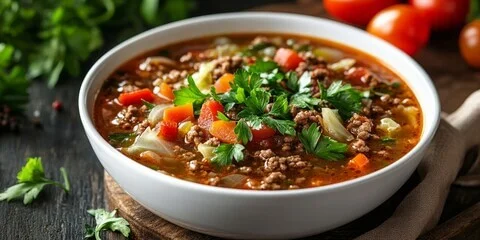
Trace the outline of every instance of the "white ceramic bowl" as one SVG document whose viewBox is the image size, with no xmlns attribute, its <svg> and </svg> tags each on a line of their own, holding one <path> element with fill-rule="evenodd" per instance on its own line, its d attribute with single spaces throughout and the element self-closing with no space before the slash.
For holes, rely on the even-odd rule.
<svg viewBox="0 0 480 240">
<path fill-rule="evenodd" d="M 152 212 L 173 223 L 192 230 L 216 236 L 243 239 L 277 239 L 293 238 L 312 235 L 343 225 L 367 213 L 385 201 L 403 185 L 418 165 L 436 130 L 439 120 L 439 103 L 436 91 L 430 79 L 418 64 L 409 57 L 389 44 L 353 27 L 328 20 L 300 15 L 273 13 L 234 13 L 199 17 L 162 26 L 143 33 L 124 42 L 111 50 L 98 60 L 88 73 L 81 87 L 79 98 L 80 116 L 88 138 L 97 156 L 106 170 L 130 196 Z M 423 111 L 423 131 L 419 144 L 398 161 L 376 172 L 356 179 L 321 187 L 295 190 L 264 191 L 239 190 L 207 186 L 178 179 L 156 172 L 128 158 L 109 145 L 96 130 L 92 120 L 93 108 L 96 95 L 104 81 L 115 69 L 128 60 L 142 53 L 179 41 L 205 36 L 230 33 L 256 33 L 261 34 L 266 32 L 308 35 L 329 40 L 353 47 L 376 57 L 402 77 L 411 88 L 417 97 Z"/>
</svg>

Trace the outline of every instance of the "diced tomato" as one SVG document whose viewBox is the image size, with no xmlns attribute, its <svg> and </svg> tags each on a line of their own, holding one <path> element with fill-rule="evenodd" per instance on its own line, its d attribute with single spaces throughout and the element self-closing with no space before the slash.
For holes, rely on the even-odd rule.
<svg viewBox="0 0 480 240">
<path fill-rule="evenodd" d="M 217 93 L 224 93 L 230 91 L 231 88 L 230 83 L 233 82 L 234 78 L 234 75 L 230 73 L 225 73 L 215 82 L 214 86 Z"/>
<path fill-rule="evenodd" d="M 193 106 L 190 102 L 190 104 L 186 104 L 169 108 L 165 109 L 163 117 L 164 122 L 165 121 L 171 121 L 177 123 L 178 123 L 182 122 L 186 120 L 190 120 L 194 119 L 194 113 Z"/>
<path fill-rule="evenodd" d="M 278 49 L 274 57 L 274 61 L 278 63 L 281 66 L 287 71 L 296 69 L 298 66 L 303 60 L 296 52 L 290 49 L 285 48 L 281 48 L 279 49 Z"/>
<path fill-rule="evenodd" d="M 155 96 L 151 90 L 147 88 L 135 91 L 126 93 L 122 93 L 118 98 L 119 102 L 123 105 L 127 106 L 128 105 L 138 104 L 142 104 L 142 100 L 149 102 L 153 102 L 155 98 Z"/>
<path fill-rule="evenodd" d="M 221 103 L 218 102 L 213 100 L 210 100 L 205 102 L 202 106 L 198 120 L 198 125 L 202 128 L 207 130 L 210 129 L 211 123 L 219 119 L 217 117 L 219 111 L 224 113 L 224 108 Z"/>
<path fill-rule="evenodd" d="M 234 129 L 236 125 L 236 123 L 232 121 L 227 121 L 219 120 L 211 123 L 211 126 L 209 130 L 210 134 L 217 138 L 221 141 L 227 143 L 237 143 L 237 137 L 235 133 L 234 134 Z"/>
<path fill-rule="evenodd" d="M 160 122 L 160 129 L 158 135 L 164 139 L 170 141 L 175 141 L 177 137 L 178 131 L 178 127 L 177 129 L 178 124 L 176 122 L 170 121 L 165 121 L 165 120 Z"/>
<path fill-rule="evenodd" d="M 160 94 L 169 100 L 173 100 L 175 96 L 174 97 L 173 89 L 166 83 L 162 82 L 160 86 Z"/>
<path fill-rule="evenodd" d="M 361 86 L 366 86 L 367 84 L 368 77 L 370 73 L 369 72 L 366 68 L 360 67 L 356 67 L 349 69 L 345 74 L 346 80 L 350 82 L 352 85 Z"/>
<path fill-rule="evenodd" d="M 274 136 L 276 132 L 275 130 L 267 126 L 263 125 L 262 126 L 260 129 L 251 129 L 252 134 L 253 136 L 252 141 L 256 142 L 260 142 L 262 140 L 270 138 Z"/>
<path fill-rule="evenodd" d="M 369 160 L 364 154 L 360 153 L 359 152 L 356 156 L 349 161 L 348 165 L 352 167 L 361 169 L 366 166 L 369 162 Z"/>
</svg>

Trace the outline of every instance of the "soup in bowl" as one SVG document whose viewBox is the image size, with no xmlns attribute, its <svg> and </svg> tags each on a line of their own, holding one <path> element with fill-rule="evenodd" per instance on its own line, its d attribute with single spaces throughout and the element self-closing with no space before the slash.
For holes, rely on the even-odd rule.
<svg viewBox="0 0 480 240">
<path fill-rule="evenodd" d="M 97 155 L 108 172 L 138 202 L 161 217 L 187 228 L 216 236 L 239 238 L 288 238 L 310 235 L 336 227 L 364 214 L 392 195 L 406 180 L 418 164 L 438 124 L 439 113 L 438 98 L 429 78 L 413 60 L 390 45 L 354 28 L 326 20 L 287 14 L 241 13 L 197 18 L 160 27 L 133 38 L 113 49 L 98 61 L 87 76 L 80 94 L 80 112 L 87 134 Z"/>
</svg>

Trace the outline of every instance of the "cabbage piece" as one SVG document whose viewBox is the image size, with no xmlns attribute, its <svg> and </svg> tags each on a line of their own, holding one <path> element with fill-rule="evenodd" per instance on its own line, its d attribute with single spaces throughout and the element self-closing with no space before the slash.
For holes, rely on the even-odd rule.
<svg viewBox="0 0 480 240">
<path fill-rule="evenodd" d="M 174 156 L 174 152 L 173 150 L 175 145 L 172 143 L 162 139 L 157 136 L 157 132 L 148 127 L 136 140 L 131 146 L 125 149 L 129 154 L 138 154 L 145 151 L 149 150 L 159 154 L 163 156 Z"/>
<path fill-rule="evenodd" d="M 197 147 L 198 151 L 202 154 L 204 158 L 211 160 L 215 155 L 213 152 L 216 147 L 211 146 L 206 144 L 199 144 Z"/>
<path fill-rule="evenodd" d="M 343 143 L 350 141 L 354 139 L 353 135 L 343 126 L 341 117 L 339 116 L 338 111 L 330 109 L 331 108 L 322 108 L 322 126 L 326 133 L 328 135 L 334 139 L 340 142 L 345 142 Z"/>
<path fill-rule="evenodd" d="M 403 107 L 402 109 L 404 114 L 408 120 L 409 123 L 413 128 L 417 128 L 419 124 L 418 123 L 419 108 L 413 106 L 409 106 L 407 107 Z"/>
<path fill-rule="evenodd" d="M 173 106 L 173 104 L 158 104 L 160 105 L 156 105 L 153 109 L 151 109 L 147 119 L 150 124 L 153 125 L 157 124 L 158 122 L 162 120 L 164 111 L 166 109 Z"/>
<path fill-rule="evenodd" d="M 355 59 L 347 58 L 346 58 L 330 65 L 329 64 L 329 68 L 335 71 L 344 71 L 349 69 L 355 65 L 356 61 Z"/>
<path fill-rule="evenodd" d="M 247 176 L 240 174 L 231 174 L 220 179 L 218 186 L 223 187 L 229 187 L 231 188 L 236 187 L 243 183 L 247 178 Z"/>
<path fill-rule="evenodd" d="M 340 51 L 332 48 L 324 47 L 320 47 L 313 50 L 314 55 L 318 57 L 321 57 L 330 62 L 337 61 L 341 60 L 345 55 Z"/>
<path fill-rule="evenodd" d="M 399 124 L 392 119 L 390 118 L 384 118 L 380 120 L 380 124 L 376 127 L 379 129 L 380 129 L 385 132 L 390 136 L 399 130 L 401 127 Z"/>
<path fill-rule="evenodd" d="M 192 75 L 193 80 L 194 78 L 195 83 L 199 89 L 200 90 L 205 93 L 209 92 L 210 88 L 213 83 L 212 74 L 211 74 L 216 65 L 216 61 L 209 61 L 211 62 L 203 63 L 201 64 L 198 71 L 193 74 Z"/>
<path fill-rule="evenodd" d="M 179 134 L 184 136 L 185 135 L 188 133 L 193 126 L 194 124 L 190 121 L 185 121 L 187 122 L 182 122 L 178 127 Z"/>
</svg>

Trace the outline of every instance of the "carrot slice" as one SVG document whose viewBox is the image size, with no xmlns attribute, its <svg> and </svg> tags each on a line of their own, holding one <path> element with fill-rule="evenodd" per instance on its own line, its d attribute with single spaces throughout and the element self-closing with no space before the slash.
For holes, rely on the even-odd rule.
<svg viewBox="0 0 480 240">
<path fill-rule="evenodd" d="M 202 128 L 206 130 L 210 129 L 212 122 L 218 120 L 217 116 L 219 111 L 224 113 L 224 108 L 222 104 L 218 102 L 211 100 L 205 102 L 202 106 L 198 120 L 198 125 Z"/>
<path fill-rule="evenodd" d="M 160 129 L 158 135 L 164 139 L 170 141 L 175 141 L 177 137 L 178 133 L 178 127 L 177 129 L 178 124 L 176 122 L 170 121 L 164 121 L 160 122 Z"/>
<path fill-rule="evenodd" d="M 123 105 L 125 105 L 142 104 L 142 100 L 149 102 L 153 102 L 155 98 L 155 96 L 151 90 L 147 88 L 143 89 L 131 92 L 125 93 L 120 94 L 118 98 L 119 102 Z"/>
<path fill-rule="evenodd" d="M 166 83 L 162 82 L 160 86 L 160 94 L 169 100 L 173 100 L 175 96 L 174 97 L 173 89 Z"/>
<path fill-rule="evenodd" d="M 194 119 L 194 115 L 193 104 L 189 103 L 190 104 L 186 104 L 169 108 L 165 109 L 164 111 L 163 120 L 166 121 L 171 121 L 177 123 L 177 124 L 186 120 L 189 120 Z"/>
<path fill-rule="evenodd" d="M 281 48 L 279 49 L 278 49 L 274 57 L 274 61 L 276 62 L 286 70 L 293 70 L 297 68 L 298 66 L 303 60 L 295 51 L 290 49 L 285 48 Z"/>
<path fill-rule="evenodd" d="M 369 162 L 369 160 L 364 154 L 360 153 L 359 152 L 356 156 L 349 161 L 348 165 L 354 167 L 358 168 L 362 168 L 366 166 Z"/>
<path fill-rule="evenodd" d="M 232 144 L 237 142 L 237 137 L 234 132 L 234 129 L 236 125 L 236 123 L 232 121 L 227 121 L 219 120 L 213 122 L 209 130 L 210 134 L 217 138 L 221 141 L 226 143 L 230 143 Z"/>
<path fill-rule="evenodd" d="M 234 78 L 234 75 L 229 73 L 225 73 L 215 82 L 214 86 L 217 93 L 224 93 L 230 91 L 231 88 L 230 83 L 233 82 Z"/>
</svg>

